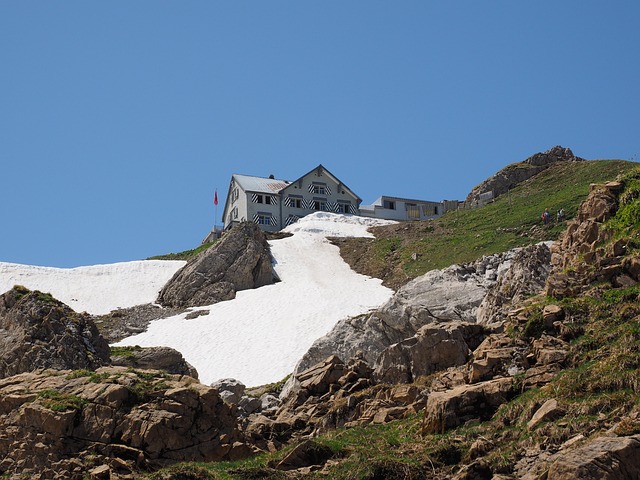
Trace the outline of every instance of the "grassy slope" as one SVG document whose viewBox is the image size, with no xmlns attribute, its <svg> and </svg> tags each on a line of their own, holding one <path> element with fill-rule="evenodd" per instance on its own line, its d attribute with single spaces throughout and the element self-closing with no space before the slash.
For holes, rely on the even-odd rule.
<svg viewBox="0 0 640 480">
<path fill-rule="evenodd" d="M 481 441 L 490 446 L 485 457 L 494 472 L 507 473 L 522 453 L 539 445 L 558 445 L 579 434 L 597 436 L 610 429 L 620 435 L 640 434 L 640 285 L 618 290 L 599 285 L 587 296 L 559 300 L 542 298 L 529 308 L 539 313 L 546 303 L 561 303 L 576 337 L 571 344 L 569 367 L 544 388 L 529 390 L 503 406 L 489 422 L 466 425 L 440 435 L 420 435 L 420 415 L 382 425 L 371 425 L 334 431 L 315 440 L 335 450 L 337 460 L 325 474 L 309 474 L 306 478 L 363 479 L 382 478 L 449 478 L 459 463 L 470 464 L 473 444 Z M 566 183 L 566 189 L 558 189 L 558 182 L 568 182 L 567 177 L 559 178 L 556 171 L 556 178 L 547 176 L 542 181 L 523 186 L 518 195 L 529 193 L 537 200 L 521 203 L 520 215 L 505 213 L 505 206 L 498 202 L 483 212 L 476 210 L 449 216 L 444 222 L 464 222 L 476 229 L 487 229 L 499 211 L 504 222 L 522 225 L 521 217 L 526 213 L 534 218 L 522 228 L 535 224 L 541 206 L 551 199 L 560 203 L 573 215 L 589 181 L 579 181 L 573 174 L 576 184 Z M 154 479 L 209 479 L 292 478 L 268 468 L 269 464 L 283 456 L 283 451 L 233 463 L 176 465 L 153 475 Z M 617 237 L 629 239 L 633 254 L 637 253 L 637 239 L 640 234 L 640 172 L 629 185 L 635 190 L 626 194 L 617 216 L 609 222 Z M 543 424 L 531 432 L 525 425 L 533 413 L 548 398 L 556 398 L 566 413 L 561 419 Z M 616 170 L 626 165 L 601 163 L 587 167 L 589 175 L 605 175 L 601 180 L 615 177 Z M 483 249 L 520 242 L 518 235 L 507 235 L 501 242 L 494 240 L 491 244 L 473 243 Z M 585 167 L 580 167 L 581 174 L 586 176 Z M 475 250 L 467 253 L 473 258 Z"/>
<path fill-rule="evenodd" d="M 638 164 L 624 161 L 604 160 L 561 164 L 548 169 L 482 208 L 449 212 L 436 221 L 408 222 L 395 226 L 374 228 L 375 240 L 352 239 L 337 241 L 346 260 L 359 272 L 383 279 L 386 285 L 395 288 L 432 269 L 441 269 L 453 264 L 472 261 L 484 255 L 502 252 L 512 248 L 542 241 L 556 239 L 566 224 L 555 223 L 555 212 L 562 207 L 565 211 L 567 219 L 571 219 L 575 214 L 579 205 L 587 196 L 590 184 L 615 179 L 619 174 L 630 170 Z M 550 225 L 543 227 L 540 220 L 541 214 L 547 206 L 552 213 L 552 221 Z"/>
</svg>

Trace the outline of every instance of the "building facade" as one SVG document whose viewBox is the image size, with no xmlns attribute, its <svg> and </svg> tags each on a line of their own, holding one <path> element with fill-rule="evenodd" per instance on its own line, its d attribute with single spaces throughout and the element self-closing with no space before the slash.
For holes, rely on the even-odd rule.
<svg viewBox="0 0 640 480">
<path fill-rule="evenodd" d="M 279 180 L 272 176 L 266 178 L 234 174 L 231 180 L 223 214 L 224 230 L 230 229 L 237 222 L 252 221 L 267 231 L 277 231 L 313 212 L 322 211 L 341 213 L 358 214 L 361 199 L 342 182 L 323 166 L 321 165 L 294 181 Z"/>
<path fill-rule="evenodd" d="M 427 220 L 437 218 L 449 210 L 458 208 L 458 201 L 448 201 L 438 202 L 387 196 L 382 196 L 370 205 L 361 205 L 359 214 L 364 217 L 368 217 L 400 221 L 415 220 Z"/>
</svg>

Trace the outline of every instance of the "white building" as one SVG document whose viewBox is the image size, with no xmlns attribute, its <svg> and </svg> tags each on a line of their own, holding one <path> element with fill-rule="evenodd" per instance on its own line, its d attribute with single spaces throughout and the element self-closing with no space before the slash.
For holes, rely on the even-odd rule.
<svg viewBox="0 0 640 480">
<path fill-rule="evenodd" d="M 316 211 L 326 211 L 340 213 L 358 214 L 361 199 L 342 182 L 324 167 L 320 165 L 295 181 L 279 180 L 271 176 L 267 178 L 235 174 L 232 177 L 223 213 L 224 230 L 227 230 L 237 222 L 252 221 L 260 225 L 264 231 L 277 231 L 305 216 Z"/>
</svg>

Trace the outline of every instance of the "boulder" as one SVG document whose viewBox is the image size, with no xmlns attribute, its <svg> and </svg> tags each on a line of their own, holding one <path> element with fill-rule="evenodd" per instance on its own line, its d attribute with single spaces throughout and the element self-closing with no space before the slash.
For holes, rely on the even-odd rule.
<svg viewBox="0 0 640 480">
<path fill-rule="evenodd" d="M 531 430 L 535 429 L 540 423 L 554 420 L 564 415 L 565 411 L 558 404 L 557 399 L 549 399 L 535 412 L 527 424 L 527 428 Z"/>
<path fill-rule="evenodd" d="M 198 378 L 198 373 L 196 369 L 185 360 L 181 353 L 174 349 L 169 347 L 119 347 L 111 357 L 111 363 L 115 366 L 123 366 L 140 369 L 151 369 L 164 371 L 170 374 L 184 375 L 188 375 L 196 379 Z"/>
<path fill-rule="evenodd" d="M 457 322 L 423 326 L 416 335 L 391 346 L 384 350 L 376 363 L 374 374 L 374 379 L 381 383 L 411 383 L 421 376 L 426 376 L 449 367 L 465 364 L 471 353 L 470 344 L 477 345 L 485 330 L 480 325 Z"/>
<path fill-rule="evenodd" d="M 31 371 L 48 368 L 61 370 L 68 369 L 94 369 L 109 363 L 110 352 L 108 344 L 100 335 L 94 323 L 88 315 L 75 313 L 71 308 L 47 294 L 17 286 L 0 296 L 0 378 Z"/>
<path fill-rule="evenodd" d="M 640 479 L 640 434 L 628 437 L 599 437 L 578 448 L 560 455 L 550 467 L 546 479 L 551 480 L 617 480 Z"/>
<path fill-rule="evenodd" d="M 610 231 L 602 228 L 603 223 L 615 215 L 618 208 L 618 197 L 623 187 L 620 182 L 609 182 L 604 184 L 592 184 L 588 197 L 581 205 L 575 219 L 567 224 L 567 228 L 551 248 L 551 261 L 552 269 L 547 280 L 545 291 L 546 295 L 560 298 L 579 294 L 595 280 L 609 282 L 621 277 L 618 282 L 623 284 L 624 280 L 621 275 L 626 274 L 625 269 L 631 267 L 631 263 L 614 254 L 623 253 L 625 249 L 613 248 L 609 251 L 599 247 L 602 243 L 609 240 L 612 235 Z"/>
<path fill-rule="evenodd" d="M 244 222 L 235 226 L 214 246 L 202 252 L 176 273 L 160 292 L 158 302 L 164 306 L 177 307 L 189 307 L 209 305 L 234 298 L 236 291 L 255 288 L 274 283 L 275 279 L 269 246 L 264 234 L 256 224 L 249 222 Z"/>
<path fill-rule="evenodd" d="M 427 399 L 422 429 L 424 434 L 438 434 L 460 425 L 469 420 L 486 420 L 490 418 L 500 405 L 508 401 L 513 395 L 513 382 L 511 378 L 499 378 L 471 385 L 462 385 L 446 391 L 430 393 Z"/>
<path fill-rule="evenodd" d="M 237 380 L 232 378 L 218 380 L 210 385 L 217 390 L 222 398 L 226 403 L 235 405 L 239 403 L 246 389 L 245 385 Z"/>
</svg>

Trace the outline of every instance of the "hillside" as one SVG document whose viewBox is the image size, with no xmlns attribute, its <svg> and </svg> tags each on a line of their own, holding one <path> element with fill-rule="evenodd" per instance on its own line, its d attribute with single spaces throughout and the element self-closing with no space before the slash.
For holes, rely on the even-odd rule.
<svg viewBox="0 0 640 480">
<path fill-rule="evenodd" d="M 640 171 L 628 162 L 578 162 L 546 170 L 484 208 L 454 212 L 436 221 L 375 227 L 381 238 L 362 241 L 332 239 L 368 269 L 376 262 L 361 262 L 383 245 L 386 282 L 402 285 L 394 294 L 377 280 L 353 273 L 325 237 L 366 234 L 367 219 L 326 214 L 312 215 L 291 227 L 291 236 L 270 242 L 280 283 L 238 293 L 237 301 L 222 302 L 156 322 L 146 333 L 152 344 L 179 340 L 181 351 L 198 355 L 202 383 L 181 373 L 167 374 L 159 362 L 136 363 L 146 353 L 139 346 L 112 349 L 112 364 L 98 369 L 71 364 L 40 372 L 25 364 L 17 375 L 0 379 L 1 427 L 7 434 L 0 439 L 0 476 L 61 473 L 58 478 L 117 478 L 187 479 L 308 478 L 363 479 L 496 479 L 559 480 L 640 478 L 640 226 Z M 60 315 L 55 334 L 66 339 L 79 328 L 75 313 L 48 295 L 18 287 L 0 297 L 5 331 L 32 332 L 34 353 L 46 360 L 60 355 L 41 326 L 51 324 L 53 311 Z M 288 373 L 310 340 L 338 321 L 324 338 L 326 350 L 283 382 L 251 389 L 227 379 L 207 388 L 210 379 L 234 371 L 259 374 L 249 384 Z M 571 220 L 539 226 L 539 211 L 562 205 Z M 505 248 L 558 237 L 552 247 L 545 243 L 505 252 Z M 46 271 L 51 286 L 65 278 L 59 270 Z M 588 185 L 617 177 L 620 170 L 630 170 L 617 181 Z M 430 272 L 407 283 L 418 268 Z M 130 363 L 115 364 L 115 356 L 130 357 Z M 83 286 L 89 290 L 104 285 L 89 281 Z M 447 268 L 435 271 L 431 264 L 445 263 Z M 449 265 L 484 255 L 478 261 Z M 101 277 L 114 274 L 103 265 Z M 177 461 L 218 462 L 173 464 Z"/>
<path fill-rule="evenodd" d="M 538 295 L 512 311 L 502 333 L 490 334 L 466 365 L 419 379 L 411 387 L 424 392 L 428 399 L 424 410 L 393 421 L 355 423 L 352 427 L 328 431 L 309 442 L 241 462 L 175 466 L 150 477 L 156 479 L 332 478 L 337 479 L 513 479 L 518 478 L 559 480 L 640 478 L 640 308 L 640 242 L 640 170 L 624 176 L 622 183 L 593 188 L 585 204 L 565 207 L 575 217 L 554 248 L 555 259 L 546 295 Z M 331 399 L 327 416 L 333 421 L 375 398 L 383 399 L 391 386 L 378 385 L 337 401 Z M 480 396 L 454 397 L 485 385 L 508 387 L 497 397 L 488 389 Z M 482 382 L 464 386 L 459 379 L 474 372 L 482 372 Z M 507 375 L 506 370 L 510 364 L 523 369 Z M 626 169 L 628 164 L 608 163 Z M 566 201 L 566 194 L 559 192 L 557 197 Z M 464 212 L 472 221 L 474 212 Z"/>
<path fill-rule="evenodd" d="M 637 163 L 615 160 L 590 161 L 558 163 L 521 184 L 485 207 L 451 212 L 434 221 L 408 222 L 395 225 L 376 227 L 371 230 L 376 239 L 347 238 L 334 240 L 341 250 L 342 257 L 359 273 L 383 279 L 383 284 L 395 289 L 412 279 L 428 271 L 474 260 L 484 255 L 488 255 L 546 240 L 555 240 L 566 226 L 566 222 L 558 224 L 555 220 L 555 212 L 563 207 L 567 221 L 574 217 L 580 204 L 587 196 L 590 184 L 614 179 L 619 175 L 636 167 Z M 539 217 L 546 207 L 550 209 L 553 218 L 549 225 L 543 227 Z"/>
</svg>

